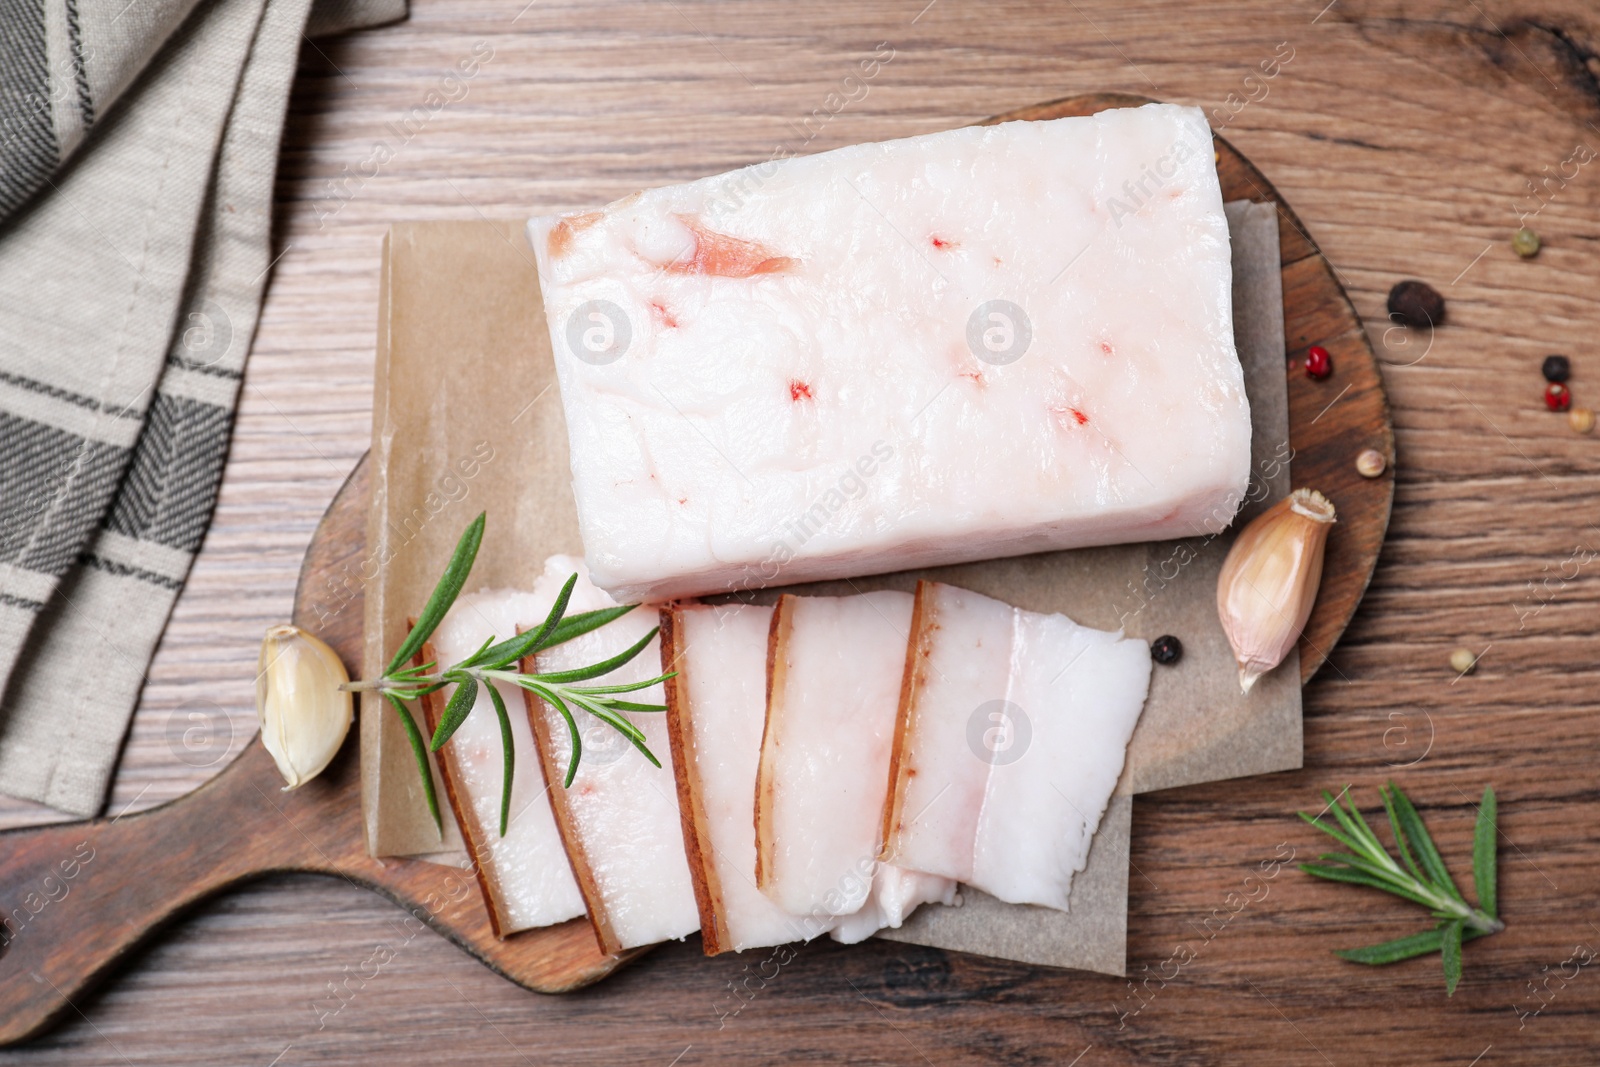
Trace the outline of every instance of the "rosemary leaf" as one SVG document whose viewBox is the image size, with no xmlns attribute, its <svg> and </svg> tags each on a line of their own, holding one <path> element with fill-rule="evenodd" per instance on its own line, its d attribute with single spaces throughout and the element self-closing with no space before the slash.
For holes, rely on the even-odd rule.
<svg viewBox="0 0 1600 1067">
<path fill-rule="evenodd" d="M 1382 965 L 1443 951 L 1444 923 L 1437 928 L 1378 944 L 1357 949 L 1337 950 L 1334 954 L 1349 961 L 1372 965 Z M 1489 935 L 1484 931 L 1463 929 L 1462 942 Z"/>
<path fill-rule="evenodd" d="M 661 768 L 661 764 L 648 747 L 643 732 L 626 719 L 605 709 L 587 708 L 590 712 L 622 734 L 654 767 Z"/>
<path fill-rule="evenodd" d="M 487 689 L 498 719 L 503 750 L 502 787 L 499 827 L 499 835 L 504 838 L 507 828 L 514 776 L 514 745 L 509 717 L 504 702 L 493 682 L 487 684 Z"/>
<path fill-rule="evenodd" d="M 1475 889 L 1478 907 L 1490 916 L 1498 919 L 1497 898 L 1497 808 L 1496 797 L 1492 787 L 1486 786 L 1475 825 L 1473 863 Z"/>
<path fill-rule="evenodd" d="M 1357 949 L 1337 950 L 1334 954 L 1343 959 L 1370 965 L 1383 965 L 1442 950 L 1442 929 L 1433 929 L 1390 941 Z"/>
<path fill-rule="evenodd" d="M 1427 880 L 1415 858 L 1412 848 L 1403 831 L 1403 824 L 1388 790 L 1380 786 L 1380 792 L 1395 840 L 1402 859 L 1410 872 L 1420 883 Z"/>
<path fill-rule="evenodd" d="M 498 667 L 492 662 L 485 663 L 485 669 L 500 669 L 532 653 L 556 646 L 593 631 L 633 610 L 639 605 L 629 604 L 594 610 L 562 618 L 553 630 L 542 640 L 534 643 L 535 632 L 525 633 L 491 648 L 485 657 L 486 662 L 492 657 L 499 660 Z M 498 650 L 503 646 L 506 651 L 515 651 L 512 655 L 502 656 Z"/>
<path fill-rule="evenodd" d="M 655 756 L 642 739 L 636 739 L 630 738 L 633 742 L 634 746 L 655 768 L 660 769 L 662 765 L 658 758 Z"/>
<path fill-rule="evenodd" d="M 630 648 L 609 659 L 586 667 L 560 672 L 544 673 L 537 676 L 546 684 L 564 684 L 592 679 L 611 672 L 631 661 L 648 646 L 658 633 L 658 627 L 652 629 Z"/>
<path fill-rule="evenodd" d="M 1333 796 L 1324 791 L 1323 795 L 1336 820 L 1355 845 L 1357 851 L 1367 852 L 1375 842 L 1369 840 L 1344 808 L 1339 798 Z M 1340 792 L 1342 797 L 1348 798 L 1348 790 Z"/>
<path fill-rule="evenodd" d="M 1426 879 L 1445 891 L 1456 900 L 1464 903 L 1464 899 L 1444 864 L 1429 834 L 1409 799 L 1390 782 L 1388 786 L 1394 808 L 1399 814 L 1405 828 L 1406 834 L 1416 849 L 1417 855 L 1427 875 Z"/>
<path fill-rule="evenodd" d="M 578 577 L 575 572 L 568 579 L 541 626 L 479 651 L 473 660 L 468 661 L 464 666 L 481 665 L 484 669 L 493 670 L 501 669 L 542 647 L 552 632 L 561 621 Z"/>
<path fill-rule="evenodd" d="M 499 670 L 508 667 L 534 650 L 538 633 L 537 629 L 524 632 L 484 650 L 475 661 L 470 661 L 463 666 L 477 666 L 487 670 Z"/>
<path fill-rule="evenodd" d="M 1463 924 L 1459 919 L 1446 924 L 1441 930 L 1442 938 L 1441 948 L 1443 969 L 1446 982 L 1447 996 L 1452 996 L 1460 979 L 1462 966 L 1461 959 Z"/>
<path fill-rule="evenodd" d="M 631 692 L 645 689 L 665 681 L 676 676 L 677 672 L 669 672 L 641 681 L 629 683 L 622 683 L 606 686 L 585 686 L 573 690 L 592 695 L 611 694 Z"/>
<path fill-rule="evenodd" d="M 475 652 L 460 664 L 457 665 L 463 668 L 477 665 L 494 643 L 494 635 L 491 634 Z"/>
<path fill-rule="evenodd" d="M 564 585 L 542 625 L 537 630 L 531 648 L 536 649 L 543 648 L 545 642 L 563 619 L 579 575 L 573 573 Z"/>
<path fill-rule="evenodd" d="M 387 678 L 400 680 L 425 675 L 434 669 L 437 665 L 436 661 L 430 661 L 423 664 L 402 669 L 386 675 Z"/>
<path fill-rule="evenodd" d="M 569 702 L 576 704 L 610 726 L 636 745 L 643 743 L 645 739 L 641 730 L 629 720 L 600 703 L 591 701 L 569 691 L 565 694 Z"/>
<path fill-rule="evenodd" d="M 1361 837 L 1373 852 L 1388 856 L 1387 851 L 1365 819 L 1349 794 L 1349 787 L 1347 786 L 1342 792 L 1350 816 L 1361 832 Z"/>
<path fill-rule="evenodd" d="M 456 688 L 447 704 L 432 738 L 431 749 L 436 752 L 445 744 L 465 720 L 475 704 L 478 687 L 478 681 L 470 675 L 460 673 L 447 676 L 447 680 L 456 683 Z"/>
<path fill-rule="evenodd" d="M 1385 888 L 1392 892 L 1410 894 L 1410 899 L 1430 907 L 1434 906 L 1434 902 L 1424 896 L 1416 895 L 1414 890 L 1404 879 L 1404 875 L 1397 875 L 1388 867 L 1365 858 L 1339 853 L 1331 853 L 1318 856 L 1320 860 L 1344 864 L 1351 868 L 1365 873 L 1385 884 Z"/>
<path fill-rule="evenodd" d="M 603 711 L 597 712 L 591 711 L 590 713 L 614 729 L 629 742 L 643 751 L 649 751 L 644 747 L 645 743 L 643 736 L 634 731 L 623 728 L 616 717 L 610 715 Z"/>
<path fill-rule="evenodd" d="M 387 685 L 382 687 L 382 691 L 387 694 L 392 694 L 403 700 L 415 700 L 442 689 L 448 682 L 436 682 L 424 685 L 418 684 L 407 685 L 403 683 L 399 685 Z"/>
<path fill-rule="evenodd" d="M 1365 845 L 1350 837 L 1341 830 L 1336 830 L 1304 812 L 1299 812 L 1299 817 L 1305 822 L 1333 838 L 1355 853 L 1364 853 L 1368 850 Z M 1324 797 L 1329 796 L 1325 791 Z M 1330 796 L 1329 804 L 1333 801 Z"/>
<path fill-rule="evenodd" d="M 568 700 L 578 705 L 623 735 L 654 766 L 658 768 L 662 765 L 648 747 L 644 733 L 638 726 L 613 709 L 608 698 L 591 696 L 585 689 L 565 688 L 562 691 Z"/>
<path fill-rule="evenodd" d="M 414 755 L 422 782 L 428 808 L 438 831 L 442 838 L 442 822 L 424 739 L 414 719 L 402 700 L 387 691 L 385 695 L 399 716 Z"/>
<path fill-rule="evenodd" d="M 486 514 L 481 512 L 463 533 L 450 560 L 412 629 L 388 665 L 384 675 L 391 675 L 411 659 L 440 623 L 460 592 L 472 567 L 483 536 Z"/>
<path fill-rule="evenodd" d="M 562 716 L 568 729 L 572 749 L 567 770 L 563 784 L 564 788 L 570 787 L 574 780 L 582 749 L 581 734 L 569 709 L 559 695 L 553 690 L 546 687 L 534 685 L 524 685 L 528 688 L 547 700 Z"/>
<path fill-rule="evenodd" d="M 1346 867 L 1305 863 L 1298 865 L 1302 871 L 1327 880 L 1367 886 L 1383 890 L 1427 906 L 1429 902 L 1423 897 L 1397 887 L 1393 883 L 1374 877 L 1366 872 Z"/>
<path fill-rule="evenodd" d="M 555 646 L 592 631 L 632 611 L 638 605 L 631 604 L 595 610 L 563 618 L 545 642 L 533 651 Z"/>
</svg>

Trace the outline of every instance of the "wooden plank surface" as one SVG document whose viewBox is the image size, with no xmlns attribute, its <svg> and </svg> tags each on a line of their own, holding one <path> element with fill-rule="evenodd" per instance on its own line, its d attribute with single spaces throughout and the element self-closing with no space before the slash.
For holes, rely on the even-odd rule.
<svg viewBox="0 0 1600 1067">
<path fill-rule="evenodd" d="M 1596 790 L 1595 489 L 1599 439 L 1577 437 L 1539 405 L 1538 359 L 1551 350 L 1573 355 L 1577 402 L 1600 400 L 1600 372 L 1586 371 L 1597 278 L 1597 168 L 1577 162 L 1600 147 L 1600 16 L 1582 2 L 1237 2 L 1204 9 L 1146 3 L 729 4 L 434 3 L 396 27 L 304 49 L 279 185 L 278 261 L 250 365 L 217 519 L 151 674 L 110 810 L 137 810 L 195 787 L 252 733 L 251 680 L 260 631 L 288 615 L 299 560 L 317 518 L 366 443 L 379 240 L 392 219 L 496 217 L 571 208 L 768 157 L 938 129 L 1070 93 L 1114 89 L 1199 104 L 1286 196 L 1343 279 L 1381 354 L 1396 423 L 1400 472 L 1390 542 L 1363 609 L 1306 697 L 1306 771 L 1140 798 L 1135 807 L 1129 958 L 1140 992 L 1112 979 L 1044 971 L 892 944 L 808 947 L 779 969 L 759 959 L 700 959 L 697 945 L 669 946 L 589 992 L 543 999 L 510 985 L 366 891 L 312 876 L 284 876 L 222 898 L 142 957 L 101 995 L 75 1003 L 64 1028 L 0 1062 L 99 1063 L 462 1063 L 987 1062 L 1270 1064 L 1593 1062 L 1600 1044 L 1600 975 L 1562 965 L 1579 945 L 1600 950 L 1600 847 L 1592 833 Z M 1463 986 L 1446 1002 L 1434 960 L 1368 971 L 1327 958 L 1325 950 L 1411 930 L 1411 908 L 1260 864 L 1319 846 L 1290 816 L 1322 787 L 1353 782 L 1362 798 L 1393 773 L 1432 816 L 1448 859 L 1466 855 L 1474 798 L 1488 780 L 1501 792 L 1504 934 L 1468 946 Z M 1401 277 L 1427 278 L 1450 299 L 1449 325 L 1431 338 L 1384 331 L 1383 295 Z M 1524 263 L 1504 243 L 1524 212 L 1548 247 Z M 1477 674 L 1455 681 L 1443 661 L 1456 644 L 1486 652 Z M 883 41 L 895 52 L 871 81 L 844 82 Z M 8 826 L 46 820 L 49 814 L 6 804 Z M 446 75 L 478 52 L 471 79 Z"/>
</svg>

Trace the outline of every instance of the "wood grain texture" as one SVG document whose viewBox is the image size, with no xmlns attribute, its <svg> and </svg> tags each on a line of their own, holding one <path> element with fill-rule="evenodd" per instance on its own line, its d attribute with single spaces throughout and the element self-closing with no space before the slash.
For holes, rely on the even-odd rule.
<svg viewBox="0 0 1600 1067">
<path fill-rule="evenodd" d="M 1551 350 L 1573 355 L 1577 403 L 1600 399 L 1586 352 L 1600 275 L 1600 168 L 1563 166 L 1580 144 L 1600 149 L 1599 16 L 1578 0 L 1234 1 L 1200 8 L 1151 2 L 782 4 L 418 2 L 406 24 L 304 49 L 279 181 L 278 261 L 255 342 L 216 521 L 157 657 L 108 814 L 180 796 L 211 776 L 254 733 L 250 688 L 261 631 L 290 614 L 295 576 L 318 517 L 367 445 L 379 240 L 397 219 L 502 217 L 576 208 L 769 157 L 942 129 L 1044 99 L 1110 89 L 1199 104 L 1290 201 L 1364 317 L 1394 412 L 1397 465 L 1391 535 L 1361 610 L 1307 693 L 1304 771 L 1141 797 L 1135 803 L 1129 958 L 1139 993 L 1120 982 L 883 943 L 809 946 L 780 966 L 742 955 L 703 959 L 696 944 L 670 945 L 578 996 L 543 998 L 504 981 L 378 896 L 321 876 L 283 875 L 225 895 L 173 928 L 97 997 L 75 999 L 64 1025 L 0 1063 L 343 1064 L 661 1063 L 1066 1064 L 1471 1064 L 1588 1063 L 1600 1058 L 1600 974 L 1558 975 L 1578 943 L 1600 948 L 1600 844 L 1590 832 L 1600 795 L 1594 501 L 1600 486 L 1600 439 L 1577 437 L 1539 405 L 1538 361 Z M 1490 780 L 1501 794 L 1503 934 L 1467 946 L 1462 987 L 1447 1002 L 1434 959 L 1370 971 L 1333 960 L 1328 950 L 1411 931 L 1411 907 L 1283 870 L 1262 885 L 1260 863 L 1321 846 L 1291 812 L 1349 781 L 1371 811 L 1377 784 L 1393 775 L 1414 795 L 1458 870 L 1470 848 L 1471 801 Z M 1384 296 L 1401 277 L 1428 279 L 1450 300 L 1449 325 L 1430 336 L 1385 332 Z M 494 52 L 462 94 L 403 135 L 394 129 L 480 40 Z M 863 96 L 841 82 L 883 40 L 897 51 Z M 1524 212 L 1547 248 L 1524 263 L 1504 243 Z M 1486 652 L 1475 675 L 1455 681 L 1444 660 L 1455 645 Z M 1258 72 L 1284 41 L 1295 55 L 1275 79 Z M 44 821 L 48 813 L 7 804 L 8 824 Z M 361 171 L 380 140 L 397 149 L 388 163 Z"/>
</svg>

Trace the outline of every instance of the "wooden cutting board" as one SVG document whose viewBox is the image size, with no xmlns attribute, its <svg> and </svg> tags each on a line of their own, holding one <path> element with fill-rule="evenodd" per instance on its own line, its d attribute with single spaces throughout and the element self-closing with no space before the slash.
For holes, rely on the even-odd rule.
<svg viewBox="0 0 1600 1067">
<path fill-rule="evenodd" d="M 364 849 L 356 746 L 352 741 L 319 779 L 288 794 L 258 738 L 215 778 L 186 797 L 136 815 L 0 833 L 0 917 L 6 926 L 0 964 L 0 1043 L 12 1043 L 40 1032 L 70 1010 L 69 1000 L 106 975 L 134 948 L 195 903 L 244 880 L 271 872 L 302 871 L 335 876 L 385 895 L 501 974 L 530 989 L 556 994 L 597 981 L 635 955 L 604 957 L 584 920 L 496 940 L 472 873 L 415 861 L 370 858 Z M 1293 484 L 1319 487 L 1339 503 L 1340 521 L 1329 541 L 1322 589 L 1299 649 L 1303 681 L 1310 678 L 1324 662 L 1354 613 L 1370 580 L 1388 526 L 1393 494 L 1393 429 L 1375 355 L 1353 306 L 1302 224 L 1265 178 L 1221 137 L 1216 139 L 1223 198 L 1276 202 L 1280 221 Z M 363 459 L 334 499 L 307 549 L 296 597 L 296 623 L 315 630 L 306 594 L 364 555 L 369 466 Z M 1123 94 L 1091 94 L 1043 104 L 988 120 L 1049 119 L 1144 103 L 1147 99 Z M 360 605 L 354 602 L 318 631 L 354 670 L 361 660 Z M 1329 349 L 1334 373 L 1319 382 L 1298 369 L 1312 343 Z M 1356 454 L 1376 448 L 1392 466 L 1378 479 L 1364 479 L 1353 469 Z"/>
</svg>

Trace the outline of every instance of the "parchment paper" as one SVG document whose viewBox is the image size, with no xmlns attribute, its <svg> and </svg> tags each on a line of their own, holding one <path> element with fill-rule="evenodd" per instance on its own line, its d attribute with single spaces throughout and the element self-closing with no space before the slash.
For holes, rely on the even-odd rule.
<svg viewBox="0 0 1600 1067">
<path fill-rule="evenodd" d="M 423 222 L 394 226 L 385 242 L 376 361 L 368 554 L 354 576 L 366 592 L 364 677 L 376 677 L 406 633 L 406 619 L 420 611 L 462 531 L 479 511 L 488 511 L 486 533 L 467 588 L 529 587 L 550 553 L 582 553 L 568 471 L 566 437 L 533 262 L 520 222 Z M 368 848 L 375 856 L 448 854 L 451 861 L 465 862 L 465 849 L 453 820 L 446 815 L 443 841 L 428 814 L 407 738 L 394 712 L 369 693 L 361 707 L 361 769 Z M 444 788 L 435 771 L 437 794 L 444 804 Z"/>
<path fill-rule="evenodd" d="M 582 551 L 569 478 L 566 436 L 532 255 L 520 221 L 411 223 L 394 226 L 386 242 L 375 384 L 372 507 L 368 555 L 358 576 L 366 592 L 366 677 L 382 672 L 384 655 L 402 640 L 406 616 L 419 610 L 462 528 L 480 509 L 489 511 L 488 528 L 469 589 L 528 584 L 549 553 Z M 1132 793 L 1301 766 L 1300 686 L 1293 657 L 1243 698 L 1215 610 L 1215 578 L 1232 529 L 1213 539 L 1070 551 L 814 585 L 808 590 L 835 593 L 886 587 L 910 589 L 921 576 L 961 585 L 1032 610 L 1062 611 L 1083 624 L 1149 638 L 1172 632 L 1185 642 L 1186 655 L 1175 668 L 1158 667 L 1121 783 L 1092 846 L 1087 868 L 1074 879 L 1070 912 L 1004 905 L 968 889 L 961 908 L 923 908 L 904 929 L 883 936 L 1029 962 L 1122 974 L 1125 949 L 1128 840 Z M 1228 205 L 1234 248 L 1236 332 L 1252 407 L 1255 511 L 1288 491 L 1286 391 L 1276 217 L 1270 205 Z M 408 744 L 393 712 L 368 698 L 362 705 L 363 802 L 370 850 L 376 855 L 418 855 L 460 859 L 461 842 L 452 826 L 442 842 L 424 806 Z"/>
<path fill-rule="evenodd" d="M 923 905 L 900 928 L 880 931 L 878 937 L 1029 963 L 1073 968 L 1120 976 L 1125 974 L 1128 881 L 1132 796 L 1120 795 L 1111 798 L 1092 844 L 1085 869 L 1074 875 L 1067 913 L 1028 905 L 1009 905 L 968 886 L 961 886 L 960 906 Z"/>
</svg>

